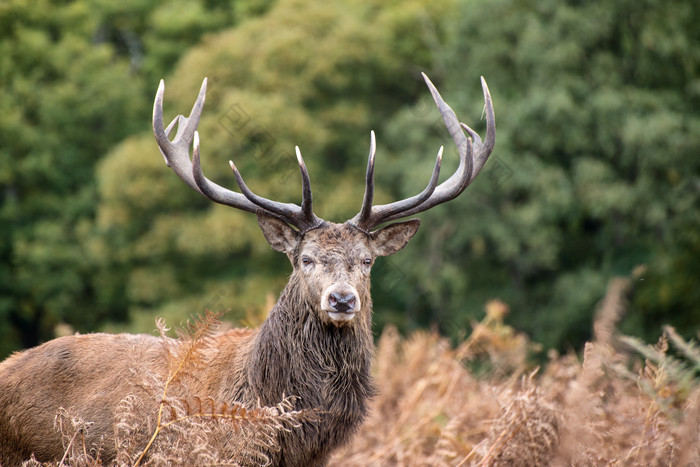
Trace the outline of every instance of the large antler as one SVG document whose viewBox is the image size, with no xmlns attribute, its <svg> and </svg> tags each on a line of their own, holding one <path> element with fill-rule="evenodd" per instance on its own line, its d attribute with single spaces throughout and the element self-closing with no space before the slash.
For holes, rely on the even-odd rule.
<svg viewBox="0 0 700 467">
<path fill-rule="evenodd" d="M 349 221 L 364 230 L 370 230 L 374 227 L 385 222 L 405 217 L 428 210 L 432 207 L 450 200 L 462 193 L 478 174 L 491 153 L 495 143 L 495 117 L 491 97 L 486 82 L 482 76 L 481 80 L 485 103 L 485 111 L 487 124 L 486 138 L 483 142 L 477 133 L 465 124 L 460 123 L 455 113 L 444 101 L 435 87 L 423 72 L 423 77 L 442 116 L 448 131 L 457 146 L 460 160 L 458 168 L 453 175 L 438 186 L 437 182 L 442 158 L 442 147 L 438 153 L 437 160 L 429 184 L 423 192 L 413 197 L 385 205 L 372 206 L 374 190 L 374 162 L 376 145 L 374 133 L 372 131 L 369 157 L 366 176 L 366 188 L 361 211 Z M 463 129 L 467 132 L 469 137 L 465 135 Z"/>
<path fill-rule="evenodd" d="M 153 128 L 156 141 L 167 165 L 189 186 L 211 200 L 218 203 L 253 213 L 264 213 L 281 219 L 303 232 L 319 226 L 323 221 L 312 213 L 312 198 L 309 176 L 298 146 L 296 150 L 297 159 L 301 173 L 303 190 L 301 207 L 295 204 L 272 201 L 254 194 L 247 186 L 233 162 L 229 161 L 242 193 L 238 193 L 222 187 L 206 178 L 203 174 L 200 161 L 199 140 L 197 129 L 205 99 L 207 80 L 205 77 L 197 99 L 188 118 L 179 115 L 164 129 L 163 108 L 164 81 L 161 80 L 154 103 L 153 118 Z M 178 128 L 175 138 L 170 142 L 169 136 L 177 122 Z M 193 145 L 193 155 L 190 161 L 189 149 Z"/>
</svg>

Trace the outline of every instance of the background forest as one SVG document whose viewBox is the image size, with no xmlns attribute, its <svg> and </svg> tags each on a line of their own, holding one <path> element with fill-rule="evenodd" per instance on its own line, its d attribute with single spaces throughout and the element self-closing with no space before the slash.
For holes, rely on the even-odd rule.
<svg viewBox="0 0 700 467">
<path fill-rule="evenodd" d="M 190 111 L 203 77 L 210 79 L 200 130 L 204 171 L 220 185 L 236 188 L 226 161 L 233 158 L 253 190 L 273 199 L 298 203 L 301 194 L 293 148 L 299 144 L 310 172 L 319 217 L 342 222 L 360 209 L 370 128 L 377 132 L 377 202 L 387 202 L 422 190 L 439 146 L 446 145 L 444 174 L 455 168 L 457 156 L 419 74 L 425 70 L 462 121 L 483 132 L 480 75 L 485 76 L 493 96 L 498 130 L 495 151 L 478 179 L 460 198 L 422 215 L 423 226 L 408 248 L 395 257 L 380 259 L 372 272 L 377 331 L 389 322 L 403 331 L 432 326 L 451 338 L 466 332 L 492 297 L 510 305 L 507 322 L 547 348 L 578 349 L 591 338 L 593 314 L 612 277 L 630 277 L 627 313 L 619 324 L 624 332 L 654 341 L 664 323 L 673 324 L 684 337 L 696 336 L 700 317 L 700 3 L 693 0 L 554 1 L 479 0 L 395 1 L 367 0 L 121 0 L 3 0 L 0 7 L 0 355 L 53 338 L 66 324 L 78 331 L 110 330 L 153 331 L 156 315 L 174 324 L 206 309 L 228 309 L 227 319 L 253 325 L 262 320 L 291 272 L 286 258 L 268 248 L 252 215 L 214 205 L 185 186 L 164 164 L 149 128 L 153 101 L 160 78 L 166 79 L 165 119 Z"/>
</svg>

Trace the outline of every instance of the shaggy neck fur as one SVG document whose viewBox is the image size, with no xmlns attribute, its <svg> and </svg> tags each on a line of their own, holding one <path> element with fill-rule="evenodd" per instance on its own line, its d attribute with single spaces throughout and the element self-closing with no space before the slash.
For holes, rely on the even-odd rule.
<svg viewBox="0 0 700 467">
<path fill-rule="evenodd" d="M 293 276 L 277 303 L 255 337 L 246 364 L 246 383 L 237 399 L 251 404 L 276 405 L 286 397 L 297 396 L 295 409 L 316 409 L 319 414 L 318 422 L 308 423 L 280 436 L 280 452 L 271 454 L 272 465 L 325 465 L 331 452 L 349 439 L 366 417 L 369 401 L 376 392 L 370 373 L 374 348 L 371 329 L 371 298 L 365 297 L 366 308 L 353 324 L 340 327 L 320 319 L 319 313 L 305 300 L 298 281 Z"/>
<path fill-rule="evenodd" d="M 273 461 L 274 465 L 324 465 L 332 450 L 350 438 L 366 416 L 368 403 L 375 391 L 370 374 L 373 346 L 371 330 L 371 299 L 364 296 L 366 308 L 356 322 L 340 327 L 320 319 L 319 313 L 305 300 L 298 281 L 292 278 L 266 321 L 261 327 L 250 352 L 247 368 L 248 387 L 244 398 L 251 402 L 258 401 L 264 405 L 275 405 L 285 397 L 297 396 L 296 409 L 317 409 L 320 415 L 318 422 L 305 424 L 301 428 L 282 434 L 280 442 L 281 449 Z"/>
</svg>

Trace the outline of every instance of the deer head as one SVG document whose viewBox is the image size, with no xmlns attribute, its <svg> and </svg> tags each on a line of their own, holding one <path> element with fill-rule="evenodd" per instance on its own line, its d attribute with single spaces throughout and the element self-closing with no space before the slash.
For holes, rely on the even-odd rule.
<svg viewBox="0 0 700 467">
<path fill-rule="evenodd" d="M 296 152 L 302 183 L 302 205 L 273 201 L 260 196 L 250 190 L 233 161 L 229 161 L 241 193 L 224 188 L 205 177 L 201 169 L 199 136 L 196 130 L 205 100 L 207 82 L 205 78 L 189 117 L 178 116 L 164 129 L 163 110 L 164 81 L 160 82 L 154 105 L 153 128 L 157 143 L 166 163 L 189 186 L 212 201 L 256 214 L 260 228 L 272 248 L 288 255 L 294 269 L 292 277 L 302 288 L 304 297 L 323 321 L 340 326 L 347 325 L 370 307 L 369 274 L 375 257 L 390 255 L 402 249 L 417 231 L 420 222 L 416 219 L 395 223 L 373 230 L 382 224 L 416 214 L 454 198 L 465 190 L 483 167 L 495 144 L 495 121 L 492 103 L 486 82 L 482 77 L 487 125 L 486 138 L 483 142 L 476 132 L 458 120 L 454 112 L 444 101 L 430 80 L 423 74 L 424 79 L 458 149 L 459 165 L 455 172 L 442 183 L 438 184 L 443 148 L 439 150 L 432 174 L 425 189 L 413 197 L 384 205 L 373 205 L 375 152 L 376 146 L 375 133 L 371 132 L 364 199 L 360 210 L 356 216 L 342 224 L 328 222 L 314 215 L 309 175 L 299 148 Z M 172 141 L 168 138 L 177 122 L 177 133 Z M 193 154 L 190 160 L 189 147 L 193 145 Z"/>
</svg>

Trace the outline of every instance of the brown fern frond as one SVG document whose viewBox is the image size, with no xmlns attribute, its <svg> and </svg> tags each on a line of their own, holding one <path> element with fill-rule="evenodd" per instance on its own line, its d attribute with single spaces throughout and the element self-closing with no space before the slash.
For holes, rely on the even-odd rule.
<svg viewBox="0 0 700 467">
<path fill-rule="evenodd" d="M 318 414 L 311 410 L 293 410 L 295 398 L 289 397 L 272 407 L 248 407 L 236 402 L 220 401 L 208 394 L 190 394 L 186 383 L 185 378 L 196 377 L 197 372 L 206 361 L 207 353 L 214 343 L 215 332 L 220 323 L 220 313 L 206 312 L 204 316 L 188 322 L 176 332 L 178 339 L 172 339 L 166 336 L 168 330 L 163 321 L 157 323 L 162 339 L 169 370 L 158 381 L 158 375 L 151 375 L 155 381 L 147 381 L 144 385 L 158 391 L 151 391 L 154 395 L 160 393 L 150 435 L 142 442 L 140 452 L 134 457 L 131 445 L 124 446 L 130 451 L 122 456 L 130 465 L 195 465 L 206 464 L 229 465 L 263 465 L 269 462 L 266 452 L 274 452 L 278 447 L 280 433 L 298 428 L 305 423 L 317 421 Z M 143 439 L 144 430 L 135 430 L 127 415 L 134 400 L 125 400 L 124 405 L 126 415 L 121 425 L 123 430 L 135 432 Z"/>
<path fill-rule="evenodd" d="M 148 458 L 143 457 L 138 462 L 147 465 L 159 463 L 197 465 L 204 463 L 214 463 L 218 465 L 265 465 L 269 460 L 264 452 L 273 452 L 278 449 L 279 434 L 299 428 L 302 424 L 317 421 L 318 415 L 314 410 L 292 410 L 296 398 L 290 397 L 271 407 L 261 406 L 250 408 L 238 403 L 217 403 L 212 397 L 198 397 L 186 398 L 170 398 L 164 402 L 168 409 L 161 420 L 158 430 L 158 435 L 148 447 Z"/>
<path fill-rule="evenodd" d="M 143 406 L 143 400 L 134 395 L 129 395 L 120 401 L 115 412 L 115 440 L 117 455 L 115 462 L 118 465 L 133 465 L 143 447 L 148 441 L 148 435 L 152 432 L 152 428 L 148 424 L 149 417 L 144 417 L 143 414 L 148 412 Z"/>
<path fill-rule="evenodd" d="M 540 350 L 540 346 L 530 341 L 528 337 L 518 332 L 504 321 L 505 317 L 510 312 L 510 307 L 501 300 L 495 299 L 486 303 L 485 308 L 486 315 L 481 321 L 472 323 L 472 334 L 457 347 L 457 360 L 476 364 L 503 378 L 508 378 L 514 375 L 518 376 L 524 373 L 528 365 L 528 356 Z"/>
<path fill-rule="evenodd" d="M 55 417 L 54 422 L 54 428 L 60 432 L 64 450 L 64 456 L 58 463 L 59 466 L 63 465 L 69 461 L 70 465 L 91 466 L 100 466 L 99 455 L 93 454 L 99 451 L 99 447 L 92 446 L 88 451 L 86 444 L 86 438 L 89 430 L 93 423 L 87 422 L 67 409 L 61 407 Z"/>
<path fill-rule="evenodd" d="M 679 461 L 678 465 L 683 466 L 700 465 L 700 430 L 698 429 L 700 426 L 700 387 L 697 387 L 689 398 L 686 407 L 685 414 L 686 416 L 679 428 L 679 440 L 678 445 Z"/>
<path fill-rule="evenodd" d="M 161 336 L 166 362 L 168 367 L 167 376 L 162 383 L 162 395 L 155 424 L 155 428 L 151 437 L 134 465 L 139 465 L 143 460 L 163 428 L 164 410 L 169 409 L 171 419 L 179 419 L 178 415 L 172 405 L 168 403 L 168 392 L 174 383 L 181 380 L 203 365 L 206 351 L 212 346 L 216 329 L 220 324 L 220 318 L 224 312 L 214 312 L 206 310 L 204 315 L 187 321 L 184 327 L 176 331 L 179 339 L 173 340 L 166 336 L 168 330 L 163 319 L 158 319 L 156 323 Z"/>
<path fill-rule="evenodd" d="M 185 324 L 176 330 L 176 334 L 180 340 L 190 341 L 197 341 L 209 338 L 212 334 L 212 331 L 221 324 L 220 318 L 223 316 L 224 312 L 220 311 L 215 312 L 210 310 L 205 310 L 204 315 L 196 316 L 186 321 Z"/>
<path fill-rule="evenodd" d="M 184 326 L 176 330 L 177 340 L 163 339 L 166 343 L 165 347 L 168 354 L 169 372 L 166 384 L 167 385 L 190 374 L 194 370 L 201 367 L 204 363 L 204 358 L 207 350 L 213 346 L 216 331 L 221 324 L 220 319 L 223 313 L 206 310 L 203 316 L 196 317 L 186 322 Z"/>
<path fill-rule="evenodd" d="M 613 345 L 617 324 L 625 313 L 627 304 L 626 297 L 631 285 L 631 280 L 626 277 L 615 277 L 608 282 L 606 294 L 600 303 L 597 308 L 593 325 L 594 334 L 596 342 L 607 346 Z"/>
<path fill-rule="evenodd" d="M 549 465 L 554 454 L 559 438 L 559 428 L 560 424 L 557 407 L 544 398 L 537 386 L 533 382 L 534 372 L 522 380 L 522 389 L 516 392 L 507 389 L 500 398 L 503 402 L 501 412 L 494 421 L 485 442 L 479 449 L 481 456 L 480 466 L 540 466 Z"/>
</svg>

